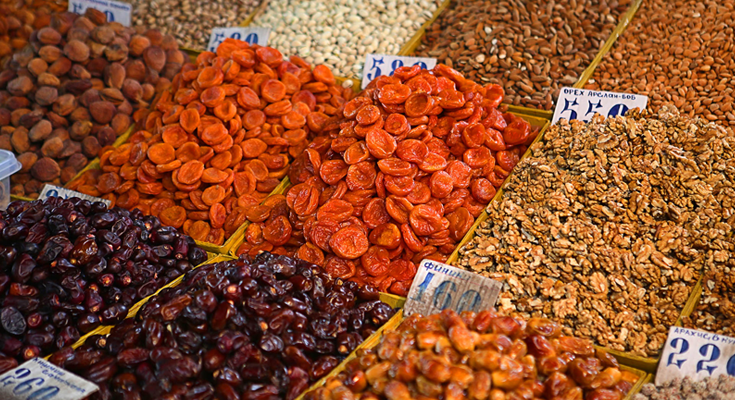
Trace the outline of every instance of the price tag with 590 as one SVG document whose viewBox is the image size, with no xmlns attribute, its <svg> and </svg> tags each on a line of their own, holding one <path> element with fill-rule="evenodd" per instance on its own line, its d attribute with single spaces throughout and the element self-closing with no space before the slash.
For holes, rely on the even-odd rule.
<svg viewBox="0 0 735 400">
<path fill-rule="evenodd" d="M 430 69 L 434 68 L 437 62 L 436 58 L 399 56 L 373 54 L 368 54 L 364 64 L 361 88 L 365 89 L 370 82 L 377 77 L 383 75 L 392 76 L 397 68 L 405 66 L 410 66 L 417 65 L 423 69 Z"/>
<path fill-rule="evenodd" d="M 266 27 L 233 27 L 223 28 L 213 28 L 207 48 L 208 51 L 215 52 L 217 48 L 225 39 L 229 38 L 246 41 L 250 44 L 257 44 L 261 46 L 267 46 L 271 29 Z"/>
<path fill-rule="evenodd" d="M 431 260 L 423 260 L 420 265 L 408 294 L 403 313 L 407 316 L 416 313 L 423 315 L 429 315 L 447 309 L 451 309 L 457 312 L 468 311 L 477 312 L 494 307 L 503 283 L 473 273 Z"/>
<path fill-rule="evenodd" d="M 35 358 L 1 375 L 0 376 L 0 399 L 7 400 L 80 400 L 99 390 L 96 385 L 56 366 L 41 358 Z"/>
<path fill-rule="evenodd" d="M 606 117 L 622 116 L 630 109 L 636 108 L 645 109 L 648 101 L 648 96 L 626 93 L 618 93 L 603 91 L 598 91 L 565 87 L 561 89 L 552 120 L 553 125 L 561 119 L 586 121 L 590 121 L 595 114 L 600 114 Z"/>
<path fill-rule="evenodd" d="M 687 376 L 696 381 L 708 377 L 714 377 L 725 374 L 735 377 L 735 338 L 682 327 L 671 327 L 656 375 L 656 384 L 661 385 L 674 379 L 679 379 Z"/>
<path fill-rule="evenodd" d="M 84 14 L 87 8 L 91 8 L 96 9 L 104 13 L 107 17 L 107 22 L 117 22 L 125 26 L 130 26 L 131 22 L 132 6 L 127 3 L 111 0 L 70 0 L 68 4 L 68 11 L 78 14 Z"/>
</svg>

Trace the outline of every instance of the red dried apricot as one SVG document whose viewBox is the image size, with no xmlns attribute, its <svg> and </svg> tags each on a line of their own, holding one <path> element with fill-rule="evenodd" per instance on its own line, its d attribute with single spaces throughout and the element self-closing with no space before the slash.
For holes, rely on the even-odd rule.
<svg viewBox="0 0 735 400">
<path fill-rule="evenodd" d="M 173 206 L 165 209 L 160 213 L 159 217 L 163 225 L 171 226 L 177 229 L 181 227 L 186 219 L 186 211 L 183 207 L 179 206 Z"/>
<path fill-rule="evenodd" d="M 385 131 L 381 129 L 373 129 L 366 134 L 366 144 L 370 154 L 379 159 L 388 158 L 397 150 L 397 143 L 395 138 Z"/>
<path fill-rule="evenodd" d="M 355 259 L 361 256 L 367 252 L 369 244 L 368 240 L 364 231 L 358 227 L 351 225 L 340 229 L 329 238 L 329 245 L 332 251 L 338 256 L 345 259 Z"/>
</svg>

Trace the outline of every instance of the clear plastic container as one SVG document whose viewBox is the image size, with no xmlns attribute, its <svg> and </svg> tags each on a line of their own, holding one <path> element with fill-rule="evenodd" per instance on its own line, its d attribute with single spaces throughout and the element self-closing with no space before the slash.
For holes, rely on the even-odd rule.
<svg viewBox="0 0 735 400">
<path fill-rule="evenodd" d="M 0 149 L 0 209 L 5 211 L 10 201 L 10 192 L 11 188 L 10 181 L 10 176 L 19 171 L 22 167 L 20 162 L 18 161 L 13 153 L 9 151 Z"/>
</svg>

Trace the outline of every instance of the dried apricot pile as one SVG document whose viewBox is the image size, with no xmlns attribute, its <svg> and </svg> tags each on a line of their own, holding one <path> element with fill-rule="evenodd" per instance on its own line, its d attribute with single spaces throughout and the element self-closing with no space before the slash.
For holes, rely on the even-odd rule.
<svg viewBox="0 0 735 400">
<path fill-rule="evenodd" d="M 345 104 L 340 121 L 330 121 L 323 129 L 325 135 L 318 137 L 292 163 L 288 174 L 292 185 L 284 199 L 275 199 L 246 213 L 252 222 L 238 254 L 266 250 L 291 254 L 324 267 L 335 276 L 372 284 L 384 291 L 406 295 L 421 259 L 446 260 L 480 214 L 538 132 L 523 118 L 497 110 L 505 95 L 501 86 L 492 84 L 484 87 L 464 78 L 460 73 L 443 64 L 430 71 L 412 67 L 400 67 L 392 77 L 377 77 L 359 96 Z"/>
<path fill-rule="evenodd" d="M 14 52 L 21 49 L 27 45 L 33 31 L 40 29 L 49 25 L 53 13 L 67 10 L 67 2 L 51 0 L 19 0 L 9 1 L 5 0 L 0 5 L 0 59 L 10 55 Z"/>
<path fill-rule="evenodd" d="M 196 65 L 187 63 L 173 81 L 171 91 L 165 92 L 145 121 L 143 129 L 133 134 L 128 142 L 118 148 L 105 151 L 100 157 L 101 169 L 88 171 L 69 186 L 83 193 L 107 199 L 124 208 L 138 208 L 161 219 L 164 224 L 180 228 L 195 239 L 220 245 L 246 221 L 246 208 L 260 203 L 280 182 L 287 173 L 291 158 L 301 153 L 315 135 L 322 133 L 325 125 L 339 114 L 353 92 L 338 86 L 330 70 L 322 65 L 313 68 L 297 56 L 286 61 L 278 50 L 229 39 L 218 46 L 217 53 L 203 52 L 198 56 Z"/>
</svg>

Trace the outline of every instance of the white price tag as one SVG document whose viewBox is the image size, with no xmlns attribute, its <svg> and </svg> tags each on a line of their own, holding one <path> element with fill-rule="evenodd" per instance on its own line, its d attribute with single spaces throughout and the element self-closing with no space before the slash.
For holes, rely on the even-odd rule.
<svg viewBox="0 0 735 400">
<path fill-rule="evenodd" d="M 225 39 L 230 38 L 246 41 L 250 44 L 257 44 L 261 46 L 267 46 L 271 29 L 266 27 L 229 27 L 227 28 L 213 28 L 207 48 L 208 51 L 215 52 L 217 48 Z"/>
<path fill-rule="evenodd" d="M 125 26 L 130 26 L 131 24 L 132 5 L 122 2 L 111 0 L 70 0 L 68 4 L 68 11 L 78 14 L 84 14 L 87 8 L 94 8 L 106 14 L 108 22 L 117 22 Z"/>
<path fill-rule="evenodd" d="M 105 203 L 109 207 L 111 203 L 109 200 L 102 199 L 64 188 L 58 187 L 53 185 L 45 184 L 40 193 L 38 199 L 42 200 L 48 197 L 61 197 L 67 199 L 72 197 L 76 197 L 94 202 L 97 201 Z"/>
<path fill-rule="evenodd" d="M 656 376 L 656 385 L 661 385 L 672 380 L 688 376 L 696 381 L 708 377 L 714 377 L 725 374 L 735 377 L 735 338 L 715 334 L 703 331 L 671 326 Z"/>
<path fill-rule="evenodd" d="M 7 400 L 80 400 L 99 390 L 98 386 L 56 366 L 41 358 L 34 358 L 0 376 L 0 399 Z"/>
<path fill-rule="evenodd" d="M 625 114 L 629 109 L 638 108 L 642 110 L 646 108 L 648 100 L 648 96 L 625 93 L 620 93 L 563 87 L 560 92 L 553 115 L 552 124 L 555 124 L 560 119 L 588 121 L 597 113 L 607 117 L 621 116 Z"/>
<path fill-rule="evenodd" d="M 363 68 L 362 83 L 361 88 L 363 89 L 375 78 L 382 75 L 392 76 L 396 69 L 403 66 L 409 66 L 418 65 L 423 69 L 431 69 L 435 67 L 437 62 L 436 58 L 398 56 L 375 54 L 367 54 Z"/>
<path fill-rule="evenodd" d="M 502 286 L 501 282 L 435 261 L 426 259 L 421 262 L 408 294 L 404 309 L 404 315 L 408 316 L 415 313 L 426 315 L 437 313 L 448 308 L 457 312 L 468 311 L 473 311 L 477 312 L 494 307 Z"/>
</svg>

